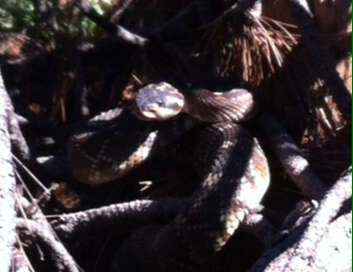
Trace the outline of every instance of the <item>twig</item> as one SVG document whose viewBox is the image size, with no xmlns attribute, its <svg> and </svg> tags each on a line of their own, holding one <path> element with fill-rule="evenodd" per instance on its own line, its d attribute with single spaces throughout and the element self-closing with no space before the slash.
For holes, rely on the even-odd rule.
<svg viewBox="0 0 353 272">
<path fill-rule="evenodd" d="M 62 243 L 55 239 L 52 232 L 48 229 L 40 224 L 32 220 L 27 220 L 20 218 L 16 218 L 16 228 L 20 231 L 21 235 L 25 235 L 32 238 L 36 242 L 37 242 L 42 246 L 47 249 L 50 255 L 52 261 L 55 266 L 56 270 L 54 271 L 59 271 L 78 272 L 79 268 L 72 257 L 63 245 Z"/>
<path fill-rule="evenodd" d="M 314 171 L 310 166 L 308 161 L 303 156 L 301 151 L 292 138 L 286 132 L 280 124 L 268 114 L 263 114 L 257 119 L 257 124 L 266 137 L 266 138 L 271 144 L 276 154 L 285 170 L 295 184 L 305 193 L 310 197 L 316 199 L 320 199 L 327 190 L 327 186 L 320 180 Z"/>
<path fill-rule="evenodd" d="M 14 175 L 14 171 L 12 162 L 11 153 L 10 135 L 8 130 L 7 101 L 7 95 L 0 70 L 0 144 L 1 148 L 0 157 L 0 179 L 1 183 L 0 188 L 0 257 L 1 261 L 0 267 L 0 271 L 10 271 L 12 247 L 15 241 L 15 197 L 14 195 L 16 183 Z"/>
<path fill-rule="evenodd" d="M 44 194 L 49 195 L 50 195 L 50 192 L 48 188 L 46 188 L 44 184 L 37 178 L 33 172 L 22 163 L 16 156 L 12 156 L 12 157 L 17 164 L 29 175 L 38 186 L 42 189 Z"/>
<path fill-rule="evenodd" d="M 118 25 L 116 25 L 107 20 L 100 15 L 91 7 L 89 5 L 86 0 L 79 0 L 75 2 L 75 3 L 85 15 L 89 18 L 99 26 L 103 28 L 106 32 L 118 38 L 122 42 L 129 45 L 139 48 L 145 48 L 150 40 L 146 38 L 133 33 Z"/>
<path fill-rule="evenodd" d="M 349 124 L 351 121 L 351 106 L 352 106 L 350 93 L 347 89 L 335 68 L 334 62 L 328 50 L 320 39 L 319 31 L 306 1 L 302 0 L 289 0 L 288 4 L 292 15 L 297 24 L 302 36 L 304 43 L 308 50 L 311 57 L 312 66 L 325 81 L 340 111 L 343 115 Z"/>
</svg>

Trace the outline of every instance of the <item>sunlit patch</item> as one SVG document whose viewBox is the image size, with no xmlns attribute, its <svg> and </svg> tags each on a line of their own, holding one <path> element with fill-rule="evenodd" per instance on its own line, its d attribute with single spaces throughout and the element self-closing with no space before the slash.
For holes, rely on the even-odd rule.
<svg viewBox="0 0 353 272">
<path fill-rule="evenodd" d="M 120 164 L 114 164 L 112 168 L 116 173 L 117 176 L 121 176 L 125 174 L 130 170 L 144 162 L 149 155 L 150 155 L 152 148 L 152 146 L 157 136 L 157 131 L 155 131 L 150 133 L 146 140 L 138 147 L 138 149 L 129 156 L 126 161 L 125 161 Z"/>
<path fill-rule="evenodd" d="M 236 196 L 237 201 L 238 201 L 248 208 L 256 208 L 262 199 L 268 188 L 270 180 L 270 174 L 267 160 L 265 156 L 256 157 L 259 155 L 263 155 L 263 152 L 258 144 L 257 140 L 255 140 L 255 148 L 251 157 L 249 160 L 245 175 L 241 178 Z M 256 158 L 259 160 L 255 161 Z"/>
</svg>

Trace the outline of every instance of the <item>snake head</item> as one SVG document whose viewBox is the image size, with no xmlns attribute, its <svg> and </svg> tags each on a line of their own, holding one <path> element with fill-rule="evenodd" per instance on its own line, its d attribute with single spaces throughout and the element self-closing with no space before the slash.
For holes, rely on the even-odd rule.
<svg viewBox="0 0 353 272">
<path fill-rule="evenodd" d="M 184 106 L 184 96 L 176 88 L 169 84 L 164 82 L 156 84 L 150 84 L 140 89 L 137 93 L 135 103 L 135 111 L 137 111 L 137 116 L 141 119 L 149 121 L 163 121 L 172 118 L 180 113 Z"/>
</svg>

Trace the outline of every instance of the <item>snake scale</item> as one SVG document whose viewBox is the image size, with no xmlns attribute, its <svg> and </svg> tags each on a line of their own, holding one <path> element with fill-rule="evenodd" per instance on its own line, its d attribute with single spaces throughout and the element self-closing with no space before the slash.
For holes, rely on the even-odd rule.
<svg viewBox="0 0 353 272">
<path fill-rule="evenodd" d="M 201 126 L 196 148 L 190 154 L 193 165 L 202 181 L 199 187 L 190 197 L 190 205 L 184 209 L 167 225 L 153 225 L 144 227 L 134 233 L 126 240 L 118 254 L 122 261 L 117 269 L 122 272 L 135 266 L 134 271 L 196 271 L 224 246 L 249 211 L 257 206 L 268 188 L 270 177 L 267 160 L 257 140 L 240 123 L 252 117 L 255 111 L 254 102 L 251 93 L 244 89 L 234 89 L 224 92 L 212 92 L 205 89 L 199 89 L 182 93 L 168 83 L 163 82 L 156 84 L 149 84 L 138 91 L 135 102 L 129 111 L 118 112 L 109 127 L 94 133 L 84 133 L 73 136 L 68 144 L 68 152 L 73 174 L 81 182 L 92 184 L 100 184 L 117 179 L 155 154 L 164 150 L 189 130 Z M 129 258 L 134 261 L 126 263 Z"/>
</svg>

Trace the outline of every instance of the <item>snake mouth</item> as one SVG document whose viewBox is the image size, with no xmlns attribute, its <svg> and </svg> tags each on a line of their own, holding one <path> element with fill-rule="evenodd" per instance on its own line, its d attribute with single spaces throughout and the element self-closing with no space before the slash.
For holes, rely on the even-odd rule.
<svg viewBox="0 0 353 272">
<path fill-rule="evenodd" d="M 148 105 L 145 109 L 141 110 L 141 114 L 145 119 L 150 120 L 154 120 L 161 121 L 169 119 L 177 115 L 181 111 L 182 107 L 182 105 L 176 105 L 172 108 L 162 107 L 156 103 L 153 103 Z"/>
</svg>

